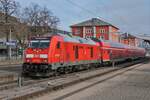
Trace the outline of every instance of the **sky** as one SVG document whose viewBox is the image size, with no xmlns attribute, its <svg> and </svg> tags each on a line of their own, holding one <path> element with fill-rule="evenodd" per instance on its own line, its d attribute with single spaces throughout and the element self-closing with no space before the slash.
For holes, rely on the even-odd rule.
<svg viewBox="0 0 150 100">
<path fill-rule="evenodd" d="M 127 32 L 133 34 L 146 34 L 150 35 L 150 0 L 17 0 L 15 1 L 19 2 L 22 7 L 25 7 L 31 4 L 32 3 L 36 3 L 40 5 L 41 6 L 45 6 L 53 12 L 60 20 L 59 28 L 63 30 L 71 31 L 70 30 L 70 25 L 75 24 L 88 19 L 95 18 L 99 18 L 116 26 L 120 29 L 120 32 Z"/>
</svg>

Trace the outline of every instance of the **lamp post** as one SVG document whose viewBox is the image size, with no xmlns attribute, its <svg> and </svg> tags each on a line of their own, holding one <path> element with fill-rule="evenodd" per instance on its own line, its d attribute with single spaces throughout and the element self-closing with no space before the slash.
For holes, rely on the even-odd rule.
<svg viewBox="0 0 150 100">
<path fill-rule="evenodd" d="M 11 23 L 7 23 L 3 25 L 5 26 L 7 30 L 6 29 L 6 33 L 8 33 L 8 39 L 6 39 L 7 49 L 7 56 L 8 58 L 6 59 L 10 60 L 11 58 L 12 53 L 11 42 L 12 38 L 11 40 L 12 36 L 12 29 L 13 27 L 11 26 L 15 25 Z"/>
<path fill-rule="evenodd" d="M 9 54 L 8 52 L 9 56 L 9 61 L 11 58 L 12 52 L 10 44 L 9 46 Z M 11 34 L 12 30 L 10 26 L 9 35 L 9 43 L 11 43 L 11 38 L 12 32 Z"/>
</svg>

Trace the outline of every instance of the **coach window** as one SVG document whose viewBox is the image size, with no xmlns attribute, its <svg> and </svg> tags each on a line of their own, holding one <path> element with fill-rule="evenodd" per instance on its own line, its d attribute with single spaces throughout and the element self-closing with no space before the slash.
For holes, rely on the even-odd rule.
<svg viewBox="0 0 150 100">
<path fill-rule="evenodd" d="M 57 42 L 57 49 L 60 49 L 60 42 Z"/>
</svg>

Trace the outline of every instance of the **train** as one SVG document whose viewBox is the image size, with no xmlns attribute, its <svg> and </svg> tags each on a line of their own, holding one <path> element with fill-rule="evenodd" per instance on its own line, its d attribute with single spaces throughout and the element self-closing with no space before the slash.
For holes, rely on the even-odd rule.
<svg viewBox="0 0 150 100">
<path fill-rule="evenodd" d="M 24 61 L 22 69 L 22 73 L 23 75 L 36 76 L 49 77 L 47 76 L 53 75 L 59 72 L 59 73 L 63 73 L 76 71 L 93 67 L 98 67 L 103 65 L 104 63 L 109 62 L 117 62 L 129 59 L 132 59 L 141 58 L 145 57 L 145 48 L 135 47 L 119 43 L 107 41 L 104 41 L 100 39 L 94 38 L 83 38 L 74 36 L 67 34 L 57 34 L 49 36 L 34 37 L 33 36 L 29 42 L 28 47 L 25 51 L 24 54 Z"/>
</svg>

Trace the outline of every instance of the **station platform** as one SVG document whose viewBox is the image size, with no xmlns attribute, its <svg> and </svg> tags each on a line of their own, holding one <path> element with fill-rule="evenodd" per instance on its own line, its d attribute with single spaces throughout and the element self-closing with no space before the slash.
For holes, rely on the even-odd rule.
<svg viewBox="0 0 150 100">
<path fill-rule="evenodd" d="M 143 63 L 136 65 L 138 66 L 131 70 L 129 70 L 127 71 L 122 74 L 116 76 L 102 82 L 96 83 L 97 84 L 93 83 L 102 79 L 100 77 L 89 80 L 75 85 L 58 91 L 53 92 L 38 98 L 38 99 L 35 100 L 150 100 L 150 61 L 148 61 Z"/>
</svg>

